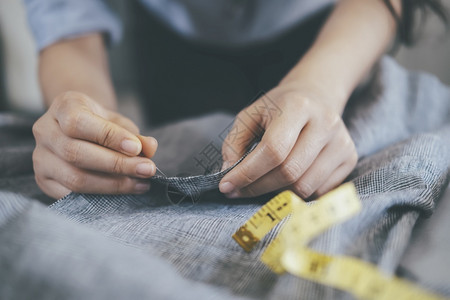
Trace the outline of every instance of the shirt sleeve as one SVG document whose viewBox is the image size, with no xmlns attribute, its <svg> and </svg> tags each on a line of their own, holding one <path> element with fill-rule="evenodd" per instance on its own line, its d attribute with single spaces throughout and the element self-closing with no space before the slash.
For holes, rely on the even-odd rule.
<svg viewBox="0 0 450 300">
<path fill-rule="evenodd" d="M 102 0 L 24 0 L 29 25 L 36 41 L 37 47 L 39 51 L 61 39 L 65 39 L 72 38 L 95 32 L 100 32 L 105 34 L 109 42 L 115 43 L 119 41 L 122 35 L 122 28 L 120 22 L 116 16 Z"/>
</svg>

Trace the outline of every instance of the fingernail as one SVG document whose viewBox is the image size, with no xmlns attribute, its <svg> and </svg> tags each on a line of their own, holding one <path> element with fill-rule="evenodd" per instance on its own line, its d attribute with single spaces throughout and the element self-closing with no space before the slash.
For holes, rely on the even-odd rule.
<svg viewBox="0 0 450 300">
<path fill-rule="evenodd" d="M 155 173 L 155 169 L 153 164 L 149 163 L 141 163 L 136 166 L 136 172 L 138 175 L 145 176 L 150 176 L 154 174 Z"/>
<path fill-rule="evenodd" d="M 139 150 L 139 146 L 135 141 L 129 140 L 125 139 L 127 140 L 123 140 L 121 144 L 121 148 L 126 152 L 132 154 L 138 154 Z"/>
<path fill-rule="evenodd" d="M 135 192 L 139 193 L 143 193 L 149 190 L 150 188 L 150 184 L 148 183 L 137 183 L 135 187 Z"/>
<path fill-rule="evenodd" d="M 227 194 L 231 193 L 235 188 L 235 187 L 232 183 L 228 182 L 224 182 L 219 185 L 219 189 L 221 193 Z"/>
<path fill-rule="evenodd" d="M 234 192 L 227 194 L 224 195 L 228 198 L 239 198 L 240 196 L 239 192 L 235 191 Z"/>
</svg>

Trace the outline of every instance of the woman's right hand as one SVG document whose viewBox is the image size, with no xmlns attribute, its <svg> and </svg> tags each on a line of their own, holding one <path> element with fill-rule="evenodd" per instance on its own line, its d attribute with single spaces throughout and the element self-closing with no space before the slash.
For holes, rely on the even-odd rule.
<svg viewBox="0 0 450 300">
<path fill-rule="evenodd" d="M 90 193 L 117 194 L 133 193 L 137 194 L 146 192 L 151 186 L 147 179 L 155 174 L 156 166 L 150 159 L 157 150 L 157 141 L 152 137 L 141 136 L 137 127 L 132 121 L 115 112 L 106 109 L 86 95 L 78 92 L 66 92 L 57 96 L 48 110 L 33 126 L 33 132 L 36 142 L 36 147 L 33 153 L 33 163 L 36 181 L 44 193 L 56 199 L 64 196 L 71 192 Z"/>
</svg>

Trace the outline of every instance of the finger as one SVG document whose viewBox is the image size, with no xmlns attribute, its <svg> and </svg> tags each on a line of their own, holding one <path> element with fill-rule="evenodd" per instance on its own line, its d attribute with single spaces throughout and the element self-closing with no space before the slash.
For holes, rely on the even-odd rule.
<svg viewBox="0 0 450 300">
<path fill-rule="evenodd" d="M 326 155 L 319 160 L 328 162 L 324 167 L 325 169 L 333 168 L 333 163 L 338 164 L 338 161 L 342 160 L 341 153 L 343 151 L 336 151 L 337 147 L 337 143 L 331 143 L 320 149 L 322 143 L 319 143 L 313 148 L 304 147 L 306 142 L 305 141 L 314 136 L 319 135 L 307 127 L 300 135 L 299 139 L 289 155 L 282 164 L 277 167 L 253 183 L 241 189 L 234 195 L 226 195 L 231 198 L 240 197 L 252 197 L 264 194 L 273 191 L 284 188 L 297 182 L 308 169 L 313 167 L 319 157 Z"/>
<path fill-rule="evenodd" d="M 262 132 L 261 128 L 255 120 L 249 117 L 249 115 L 244 112 L 242 112 L 237 115 L 235 119 L 232 127 L 230 131 L 224 141 L 222 147 L 222 153 L 223 163 L 222 170 L 226 169 L 240 159 L 247 149 L 254 141 L 258 140 Z"/>
<path fill-rule="evenodd" d="M 109 175 L 80 169 L 71 165 L 59 158 L 55 156 L 52 164 L 47 166 L 44 170 L 40 171 L 40 166 L 37 166 L 38 172 L 43 175 L 46 179 L 51 179 L 56 181 L 70 191 L 81 193 L 104 194 L 140 194 L 150 190 L 150 184 L 149 182 L 125 176 Z"/>
<path fill-rule="evenodd" d="M 296 143 L 300 132 L 307 122 L 307 116 L 303 115 L 291 114 L 287 113 L 283 118 L 277 118 L 273 119 L 270 125 L 267 129 L 258 145 L 246 158 L 223 178 L 219 187 L 221 192 L 227 194 L 235 192 L 252 183 L 278 166 L 284 161 L 291 151 Z"/>
<path fill-rule="evenodd" d="M 158 144 L 157 140 L 153 137 L 139 135 L 137 136 L 141 142 L 142 146 L 142 153 L 145 157 L 149 158 L 153 157 L 156 152 L 158 145 Z"/>
<path fill-rule="evenodd" d="M 144 157 L 132 157 L 112 150 L 93 143 L 81 140 L 70 138 L 64 135 L 61 129 L 57 126 L 47 126 L 46 123 L 57 122 L 51 119 L 47 119 L 42 126 L 48 128 L 45 138 L 40 138 L 39 145 L 47 148 L 56 155 L 67 162 L 83 169 L 121 175 L 126 175 L 135 177 L 146 178 L 153 176 L 156 171 L 156 167 L 152 161 Z M 42 151 L 41 147 L 37 147 L 36 151 L 38 155 L 35 156 L 45 155 L 45 151 Z M 51 161 L 51 157 L 48 157 L 49 164 Z"/>
<path fill-rule="evenodd" d="M 293 184 L 289 186 L 296 194 L 305 199 L 311 196 L 319 187 L 323 185 L 335 170 L 346 161 L 349 160 L 353 152 L 349 151 L 336 139 L 334 141 L 326 146 L 317 157 L 312 164 L 300 178 Z"/>
<path fill-rule="evenodd" d="M 40 189 L 47 195 L 54 199 L 59 199 L 69 194 L 71 191 L 63 186 L 57 182 L 53 180 L 49 179 L 38 180 L 36 177 L 36 181 Z"/>
<path fill-rule="evenodd" d="M 112 122 L 126 129 L 132 133 L 136 135 L 138 135 L 140 131 L 136 124 L 128 118 L 127 118 L 116 112 L 110 111 L 109 110 L 109 115 L 108 119 Z"/>
<path fill-rule="evenodd" d="M 39 154 L 39 150 L 43 148 L 37 145 L 32 154 L 33 168 L 35 176 L 35 180 L 40 189 L 47 195 L 54 199 L 58 199 L 71 192 L 60 184 L 48 179 L 45 173 L 45 166 L 47 166 L 49 162 L 44 160 Z M 33 125 L 33 132 L 35 129 Z"/>
<path fill-rule="evenodd" d="M 356 159 L 354 160 L 352 159 L 347 161 L 337 168 L 330 176 L 325 182 L 325 183 L 316 190 L 314 194 L 315 198 L 323 195 L 335 188 L 343 182 L 353 170 L 356 164 Z"/>
<path fill-rule="evenodd" d="M 75 108 L 71 111 L 66 107 L 64 113 L 56 113 L 56 119 L 64 134 L 70 137 L 93 142 L 119 152 L 132 156 L 136 156 L 141 152 L 142 148 L 141 142 L 134 134 L 122 127 L 99 116 L 86 109 Z"/>
<path fill-rule="evenodd" d="M 150 159 L 143 157 L 131 157 L 126 155 L 92 143 L 80 140 L 72 139 L 62 135 L 56 144 L 46 145 L 52 152 L 67 162 L 79 168 L 111 174 L 132 176 L 133 177 L 148 178 L 154 175 L 156 171 L 156 167 Z"/>
</svg>

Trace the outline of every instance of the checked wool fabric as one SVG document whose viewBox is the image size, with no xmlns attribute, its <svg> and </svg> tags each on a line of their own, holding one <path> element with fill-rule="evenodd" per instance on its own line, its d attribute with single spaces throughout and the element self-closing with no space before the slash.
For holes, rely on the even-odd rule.
<svg viewBox="0 0 450 300">
<path fill-rule="evenodd" d="M 240 159 L 231 166 L 221 171 L 213 173 L 202 175 L 191 176 L 181 177 L 169 177 L 158 175 L 151 178 L 151 180 L 162 184 L 167 184 L 168 189 L 172 189 L 172 192 L 178 193 L 183 196 L 187 196 L 193 199 L 197 199 L 205 192 L 218 188 L 219 183 L 224 176 L 236 166 L 256 147 L 257 143 L 254 143 Z"/>
<path fill-rule="evenodd" d="M 149 193 L 144 195 L 92 195 L 71 193 L 48 208 L 32 200 L 33 194 L 19 194 L 16 189 L 0 190 L 0 299 L 17 299 L 125 299 L 352 299 L 344 292 L 289 275 L 277 276 L 258 260 L 260 255 L 278 232 L 278 226 L 248 254 L 232 240 L 231 235 L 271 197 L 266 195 L 255 199 L 227 199 L 213 188 L 218 182 L 213 181 L 195 204 L 183 201 L 175 206 L 168 196 L 169 182 L 159 182 L 155 180 Z M 417 221 L 421 216 L 431 216 L 437 201 L 448 184 L 450 175 L 450 90 L 431 75 L 405 71 L 387 56 L 380 61 L 376 84 L 353 95 L 344 114 L 344 119 L 361 158 L 348 180 L 354 182 L 362 202 L 362 212 L 348 221 L 333 227 L 310 243 L 310 248 L 332 255 L 348 255 L 375 264 L 384 273 L 395 274 Z M 202 174 L 194 158 L 211 142 L 220 143 L 220 133 L 233 121 L 233 117 L 225 114 L 216 114 L 147 131 L 159 140 L 159 150 L 153 159 L 169 178 L 181 174 Z M 450 297 L 448 283 L 422 281 L 415 284 Z M 194 195 L 203 190 L 203 186 L 192 189 L 192 180 L 185 186 L 174 186 L 181 192 Z M 0 177 L 0 185 L 6 187 L 14 178 L 14 173 L 8 173 L 8 178 Z M 413 281 L 415 277 L 407 272 L 402 275 Z M 11 163 L 4 159 L 0 163 Z"/>
</svg>

